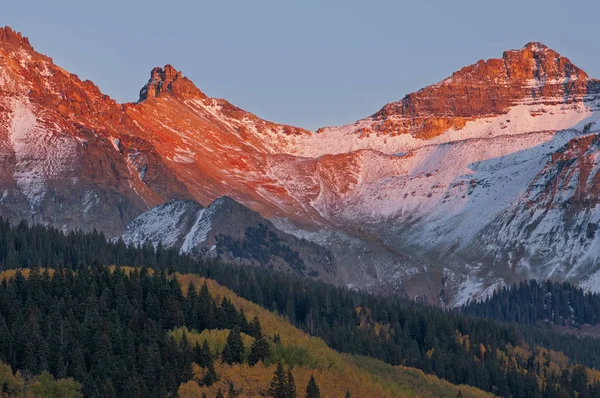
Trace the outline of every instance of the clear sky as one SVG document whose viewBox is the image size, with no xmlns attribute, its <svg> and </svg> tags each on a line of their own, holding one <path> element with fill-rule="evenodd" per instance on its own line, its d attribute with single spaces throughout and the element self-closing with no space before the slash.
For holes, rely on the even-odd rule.
<svg viewBox="0 0 600 398">
<path fill-rule="evenodd" d="M 528 41 L 540 41 L 567 57 L 594 77 L 600 77 L 600 34 L 598 29 L 599 1 L 512 0 L 492 1 L 481 0 L 399 1 L 370 0 L 318 1 L 252 0 L 172 1 L 110 0 L 7 0 L 1 5 L 0 25 L 7 25 L 27 35 L 35 49 L 54 58 L 55 63 L 84 79 L 91 79 L 107 94 L 121 102 L 135 101 L 152 67 L 170 63 L 190 78 L 208 95 L 223 98 L 266 119 L 313 129 L 323 126 L 349 123 L 373 113 L 386 103 L 398 100 L 408 93 L 443 79 L 459 68 L 483 59 L 501 56 L 503 50 L 523 47 Z"/>
</svg>

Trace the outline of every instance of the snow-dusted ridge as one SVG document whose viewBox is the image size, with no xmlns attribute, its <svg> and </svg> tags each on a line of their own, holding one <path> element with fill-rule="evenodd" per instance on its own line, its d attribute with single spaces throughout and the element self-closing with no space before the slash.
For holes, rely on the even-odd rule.
<svg viewBox="0 0 600 398">
<path fill-rule="evenodd" d="M 104 95 L 90 82 L 82 82 L 27 45 L 0 43 L 0 192 L 0 215 L 56 225 L 61 229 L 98 228 L 113 236 L 122 234 L 127 243 L 159 243 L 188 254 L 251 265 L 263 265 L 319 277 L 339 284 L 386 293 L 397 293 L 449 307 L 486 296 L 497 287 L 517 279 L 535 277 L 573 280 L 590 289 L 598 289 L 600 250 L 600 213 L 597 209 L 600 195 L 600 82 L 589 77 L 567 59 L 539 43 L 529 43 L 522 49 L 505 52 L 502 58 L 478 62 L 453 73 L 451 77 L 387 105 L 373 115 L 345 126 L 323 128 L 315 132 L 265 121 L 221 99 L 209 98 L 171 66 L 155 68 L 137 103 L 119 104 Z M 253 253 L 258 246 L 269 257 Z"/>
<path fill-rule="evenodd" d="M 542 107 L 530 104 L 514 106 L 508 113 L 501 115 L 492 115 L 467 122 L 464 128 L 458 129 L 450 129 L 439 136 L 431 139 L 417 139 L 408 133 L 390 137 L 372 133 L 366 137 L 357 132 L 377 122 L 374 118 L 367 118 L 353 124 L 337 127 L 329 127 L 308 137 L 299 137 L 288 144 L 288 153 L 306 157 L 317 157 L 326 154 L 337 154 L 366 149 L 374 150 L 389 154 L 403 152 L 427 146 L 471 139 L 518 135 L 525 133 L 544 131 L 558 131 L 572 128 L 582 130 L 586 123 L 598 121 L 600 117 L 600 99 L 585 103 L 581 102 L 570 104 L 561 104 Z"/>
</svg>

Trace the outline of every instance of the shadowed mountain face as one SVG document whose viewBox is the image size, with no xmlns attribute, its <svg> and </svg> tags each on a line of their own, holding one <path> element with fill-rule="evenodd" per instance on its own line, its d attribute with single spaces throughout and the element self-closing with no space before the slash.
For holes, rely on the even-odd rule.
<svg viewBox="0 0 600 398">
<path fill-rule="evenodd" d="M 600 116 L 600 84 L 568 60 L 540 43 L 529 43 L 523 49 L 506 51 L 501 58 L 478 62 L 452 74 L 449 78 L 384 106 L 378 113 L 346 126 L 322 128 L 315 132 L 265 121 L 221 99 L 210 98 L 171 65 L 153 69 L 137 103 L 117 104 L 94 85 L 54 65 L 50 58 L 35 52 L 27 40 L 7 27 L 0 31 L 0 214 L 65 228 L 101 229 L 111 236 L 124 234 L 135 242 L 166 240 L 183 251 L 250 264 L 260 264 L 306 274 L 318 272 L 321 277 L 337 283 L 384 292 L 398 293 L 450 307 L 480 296 L 509 281 L 528 277 L 569 279 L 598 290 L 594 265 L 600 248 L 596 243 L 597 163 L 598 120 Z M 209 234 L 198 234 L 205 213 L 216 207 Z M 163 224 L 178 226 L 171 235 L 160 229 Z M 226 210 L 213 201 L 228 195 Z"/>
<path fill-rule="evenodd" d="M 228 197 L 221 197 L 205 208 L 193 201 L 176 201 L 158 206 L 144 213 L 132 221 L 125 230 L 123 237 L 126 243 L 142 244 L 149 241 L 157 246 L 160 242 L 166 247 L 175 248 L 184 253 L 207 259 L 219 259 L 226 262 L 268 267 L 295 273 L 306 276 L 320 277 L 326 280 L 335 280 L 331 263 L 330 253 L 319 245 L 282 232 L 258 214 Z"/>
</svg>

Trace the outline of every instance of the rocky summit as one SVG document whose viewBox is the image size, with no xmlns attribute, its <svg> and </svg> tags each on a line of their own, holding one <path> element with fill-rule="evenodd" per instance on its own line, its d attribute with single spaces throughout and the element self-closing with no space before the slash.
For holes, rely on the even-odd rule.
<svg viewBox="0 0 600 398">
<path fill-rule="evenodd" d="M 541 43 L 530 43 L 521 49 L 505 51 L 501 58 L 479 61 L 456 72 L 444 80 L 382 107 L 377 113 L 345 126 L 320 128 L 316 132 L 266 121 L 221 99 L 208 97 L 172 65 L 154 68 L 136 103 L 120 104 L 105 95 L 91 82 L 85 81 L 55 65 L 50 57 L 35 52 L 26 38 L 7 27 L 0 30 L 0 214 L 14 220 L 54 225 L 62 229 L 100 229 L 110 237 L 123 236 L 128 242 L 170 245 L 186 253 L 254 266 L 261 265 L 325 279 L 330 282 L 381 293 L 398 294 L 450 308 L 481 297 L 512 281 L 528 278 L 569 280 L 591 290 L 600 290 L 600 271 L 596 265 L 600 252 L 598 197 L 600 84 L 566 58 Z"/>
</svg>

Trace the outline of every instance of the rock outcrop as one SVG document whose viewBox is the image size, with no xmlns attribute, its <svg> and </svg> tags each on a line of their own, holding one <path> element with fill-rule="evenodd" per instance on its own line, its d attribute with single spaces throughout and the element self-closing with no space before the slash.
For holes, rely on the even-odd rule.
<svg viewBox="0 0 600 398">
<path fill-rule="evenodd" d="M 198 89 L 188 78 L 183 76 L 182 72 L 178 71 L 172 66 L 168 64 L 163 68 L 157 67 L 152 70 L 149 82 L 141 89 L 140 94 L 139 102 L 152 98 L 167 94 L 171 94 L 189 98 L 196 98 L 205 99 L 208 97 Z"/>
<path fill-rule="evenodd" d="M 373 116 L 373 122 L 370 128 L 376 134 L 389 135 L 410 134 L 418 138 L 432 138 L 451 128 L 460 129 L 469 121 L 477 118 L 495 116 L 506 114 L 512 107 L 522 104 L 550 105 L 565 104 L 583 100 L 586 96 L 600 94 L 597 80 L 590 79 L 587 74 L 569 60 L 543 44 L 533 42 L 518 50 L 506 51 L 500 59 L 481 60 L 454 73 L 448 78 L 439 83 L 408 95 L 401 101 L 387 104 Z M 368 135 L 368 128 L 360 132 Z"/>
</svg>

